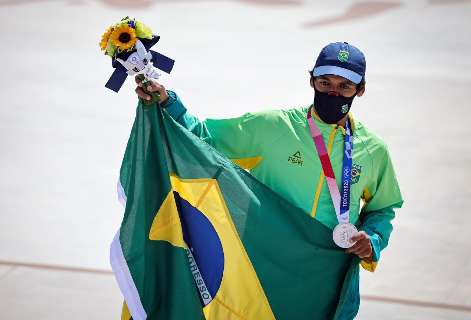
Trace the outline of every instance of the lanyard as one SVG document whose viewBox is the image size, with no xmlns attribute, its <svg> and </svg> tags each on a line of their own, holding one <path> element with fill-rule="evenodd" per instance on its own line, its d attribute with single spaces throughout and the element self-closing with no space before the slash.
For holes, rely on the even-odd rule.
<svg viewBox="0 0 471 320">
<path fill-rule="evenodd" d="M 344 153 L 342 172 L 341 195 L 338 188 L 330 159 L 321 133 L 318 127 L 312 119 L 312 108 L 308 111 L 307 119 L 309 124 L 311 135 L 313 139 L 323 170 L 334 207 L 339 223 L 349 223 L 350 190 L 353 147 L 352 138 L 349 121 L 347 118 Z"/>
</svg>

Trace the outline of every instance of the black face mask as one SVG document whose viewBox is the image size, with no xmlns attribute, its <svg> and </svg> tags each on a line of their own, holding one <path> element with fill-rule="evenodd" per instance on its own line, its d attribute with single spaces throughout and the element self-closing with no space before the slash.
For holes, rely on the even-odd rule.
<svg viewBox="0 0 471 320">
<path fill-rule="evenodd" d="M 330 124 L 334 124 L 341 120 L 349 112 L 353 100 L 356 95 L 356 93 L 351 97 L 346 97 L 339 95 L 330 95 L 327 93 L 323 93 L 315 89 L 314 108 L 317 113 L 323 122 Z"/>
</svg>

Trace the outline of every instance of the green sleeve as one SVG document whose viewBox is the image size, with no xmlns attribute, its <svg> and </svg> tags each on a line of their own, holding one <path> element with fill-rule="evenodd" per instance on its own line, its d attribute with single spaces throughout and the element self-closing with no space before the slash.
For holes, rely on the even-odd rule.
<svg viewBox="0 0 471 320">
<path fill-rule="evenodd" d="M 373 251 L 372 263 L 370 267 L 365 269 L 372 271 L 376 268 L 376 264 L 379 260 L 381 251 L 387 247 L 393 227 L 391 222 L 395 215 L 394 209 L 402 207 L 403 199 L 400 190 L 388 151 L 386 146 L 382 142 L 375 145 L 372 151 L 370 150 L 372 157 L 372 173 L 365 190 L 365 199 L 366 203 L 361 212 L 360 217 L 360 229 L 364 231 L 369 235 Z"/>
<path fill-rule="evenodd" d="M 380 254 L 383 249 L 387 247 L 389 241 L 390 235 L 393 229 L 391 221 L 395 217 L 394 208 L 396 207 L 391 206 L 379 210 L 368 212 L 362 212 L 361 219 L 362 217 L 360 229 L 364 231 L 369 235 L 373 251 L 373 261 L 376 262 L 380 260 Z"/>
<path fill-rule="evenodd" d="M 378 143 L 370 152 L 372 159 L 372 171 L 365 189 L 365 196 L 366 204 L 362 210 L 365 212 L 377 211 L 391 206 L 399 208 L 402 206 L 403 200 L 389 153 L 387 147 L 382 143 Z"/>
<path fill-rule="evenodd" d="M 228 119 L 207 119 L 203 121 L 188 113 L 185 107 L 178 96 L 173 92 L 168 90 L 169 99 L 163 106 L 167 111 L 171 117 L 184 127 L 201 139 L 211 145 L 231 159 L 247 158 L 260 156 L 263 145 L 267 142 L 266 137 L 274 132 L 270 128 L 270 119 L 261 113 L 247 113 L 240 117 Z"/>
</svg>

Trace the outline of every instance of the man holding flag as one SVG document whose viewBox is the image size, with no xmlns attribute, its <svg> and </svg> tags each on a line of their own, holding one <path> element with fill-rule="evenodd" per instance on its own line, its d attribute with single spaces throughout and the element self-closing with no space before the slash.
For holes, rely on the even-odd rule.
<svg viewBox="0 0 471 320">
<path fill-rule="evenodd" d="M 354 97 L 364 94 L 366 62 L 362 51 L 347 43 L 338 41 L 323 48 L 310 74 L 310 84 L 314 91 L 314 103 L 308 107 L 246 114 L 238 118 L 201 121 L 189 114 L 176 94 L 154 81 L 146 89 L 160 94 L 161 108 L 146 109 L 140 104 L 121 169 L 120 190 L 126 202 L 125 218 L 112 247 L 112 265 L 126 300 L 123 317 L 137 319 L 197 319 L 203 317 L 209 319 L 354 319 L 359 307 L 358 278 L 358 263 L 371 272 L 375 270 L 381 252 L 387 245 L 391 231 L 395 208 L 401 207 L 403 201 L 387 149 L 383 141 L 369 131 L 349 114 Z M 149 98 L 138 79 L 137 95 L 143 99 Z M 183 250 L 179 253 L 172 253 L 162 243 Z M 196 284 L 197 301 L 194 294 L 190 279 Z M 152 282 L 145 282 L 144 272 Z M 237 166 L 250 170 L 250 175 Z M 201 315 L 197 305 L 203 306 Z"/>
<path fill-rule="evenodd" d="M 389 222 L 394 218 L 394 208 L 401 207 L 402 199 L 386 146 L 383 142 L 359 123 L 355 123 L 348 112 L 355 96 L 361 97 L 365 90 L 365 79 L 366 63 L 364 55 L 359 49 L 347 43 L 333 43 L 323 48 L 311 73 L 310 84 L 315 92 L 313 108 L 309 109 L 314 119 L 313 123 L 321 132 L 328 146 L 329 156 L 336 169 L 338 182 L 347 168 L 341 171 L 345 142 L 341 137 L 346 135 L 348 128 L 353 132 L 354 145 L 359 146 L 353 149 L 353 164 L 349 171 L 354 186 L 352 196 L 349 221 L 355 225 L 360 219 L 359 200 L 365 201 L 366 205 L 360 212 L 364 215 L 374 210 L 383 234 L 378 234 L 371 230 L 364 230 L 355 234 L 351 240 L 356 243 L 346 251 L 356 254 L 365 261 L 368 268 L 373 269 L 381 251 L 387 244 L 392 227 Z M 187 113 L 186 109 L 174 92 L 167 92 L 163 86 L 155 82 L 148 89 L 160 93 L 163 106 L 175 120 L 243 167 L 251 170 L 252 175 L 294 204 L 302 208 L 313 217 L 333 229 L 338 223 L 329 191 L 324 185 L 325 167 L 315 159 L 316 149 L 307 135 L 311 126 L 307 120 L 307 108 L 245 115 L 237 119 L 207 120 L 202 122 Z M 144 100 L 147 96 L 138 85 L 136 92 Z M 304 131 L 302 140 L 297 131 Z M 317 188 L 312 184 L 318 181 Z"/>
</svg>

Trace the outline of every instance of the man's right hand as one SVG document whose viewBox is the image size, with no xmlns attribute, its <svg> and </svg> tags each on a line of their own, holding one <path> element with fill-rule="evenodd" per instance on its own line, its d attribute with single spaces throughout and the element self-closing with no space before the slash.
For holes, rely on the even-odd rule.
<svg viewBox="0 0 471 320">
<path fill-rule="evenodd" d="M 151 79 L 147 84 L 146 88 L 145 88 L 147 92 L 158 92 L 160 96 L 160 100 L 159 102 L 160 104 L 164 104 L 167 100 L 168 99 L 168 95 L 164 86 L 160 84 L 156 81 Z M 139 75 L 135 75 L 135 79 L 137 86 L 135 90 L 135 91 L 139 98 L 149 101 L 153 98 L 152 97 L 144 91 L 143 85 L 141 80 L 139 79 Z"/>
</svg>

